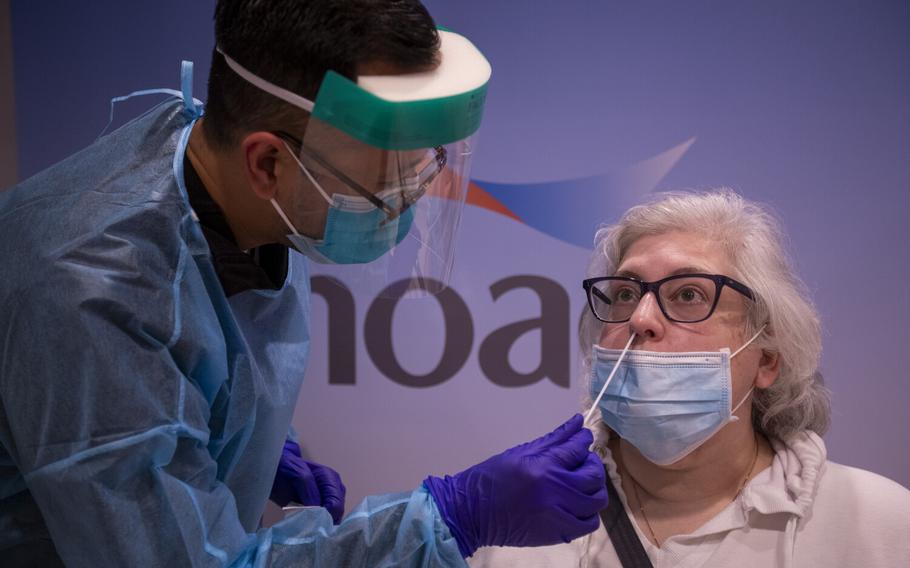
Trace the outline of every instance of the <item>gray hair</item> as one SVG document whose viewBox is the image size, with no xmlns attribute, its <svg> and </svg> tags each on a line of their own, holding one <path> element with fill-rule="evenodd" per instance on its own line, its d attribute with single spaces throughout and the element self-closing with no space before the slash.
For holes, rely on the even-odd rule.
<svg viewBox="0 0 910 568">
<path fill-rule="evenodd" d="M 784 248 L 784 236 L 777 221 L 769 211 L 728 189 L 721 189 L 703 193 L 659 193 L 652 202 L 630 208 L 616 224 L 598 230 L 588 272 L 589 277 L 611 275 L 622 261 L 630 246 L 642 237 L 681 231 L 703 235 L 722 245 L 734 268 L 734 273 L 729 275 L 750 287 L 757 299 L 749 304 L 744 337 L 750 337 L 766 324 L 765 332 L 753 343 L 767 352 L 779 354 L 780 375 L 770 388 L 754 390 L 752 417 L 756 430 L 784 441 L 807 429 L 823 435 L 830 423 L 830 398 L 818 368 L 821 351 L 821 335 L 819 319 L 805 285 L 795 272 Z M 591 346 L 597 342 L 602 325 L 586 308 L 578 328 L 583 354 L 583 368 L 588 381 L 586 393 L 590 390 Z M 592 403 L 587 393 L 586 406 Z"/>
</svg>

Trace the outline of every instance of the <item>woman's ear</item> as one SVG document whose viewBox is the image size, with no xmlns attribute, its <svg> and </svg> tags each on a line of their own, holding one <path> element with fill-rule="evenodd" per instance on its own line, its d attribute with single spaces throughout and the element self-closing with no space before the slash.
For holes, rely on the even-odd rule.
<svg viewBox="0 0 910 568">
<path fill-rule="evenodd" d="M 771 387 L 778 378 L 780 369 L 780 362 L 779 353 L 763 350 L 759 364 L 755 384 L 757 388 L 765 389 Z"/>
</svg>

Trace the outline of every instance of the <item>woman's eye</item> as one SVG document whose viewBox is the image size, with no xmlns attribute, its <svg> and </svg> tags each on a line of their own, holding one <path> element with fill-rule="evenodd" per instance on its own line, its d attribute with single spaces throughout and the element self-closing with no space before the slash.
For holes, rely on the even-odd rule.
<svg viewBox="0 0 910 568">
<path fill-rule="evenodd" d="M 705 301 L 705 296 L 699 290 L 689 287 L 691 288 L 684 288 L 677 293 L 675 300 L 685 303 L 696 303 Z"/>
<path fill-rule="evenodd" d="M 630 289 L 621 289 L 616 295 L 616 301 L 623 303 L 626 303 L 635 301 L 635 293 Z"/>
</svg>

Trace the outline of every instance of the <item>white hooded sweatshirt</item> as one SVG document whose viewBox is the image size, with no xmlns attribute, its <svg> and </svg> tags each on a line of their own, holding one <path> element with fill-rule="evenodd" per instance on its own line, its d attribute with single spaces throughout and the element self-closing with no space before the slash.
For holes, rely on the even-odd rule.
<svg viewBox="0 0 910 568">
<path fill-rule="evenodd" d="M 861 568 L 910 567 L 910 491 L 895 482 L 873 473 L 827 461 L 824 441 L 814 433 L 801 433 L 787 444 L 772 439 L 775 456 L 770 467 L 758 473 L 731 504 L 692 534 L 669 537 L 659 549 L 650 542 L 631 516 L 631 522 L 655 568 L 684 567 L 790 568 L 797 567 L 840 567 Z M 488 547 L 479 549 L 468 561 L 473 568 L 520 567 L 621 567 L 620 563 L 603 524 L 593 533 L 566 544 L 535 548 Z M 608 449 L 598 449 L 626 510 L 627 502 L 616 466 Z"/>
</svg>

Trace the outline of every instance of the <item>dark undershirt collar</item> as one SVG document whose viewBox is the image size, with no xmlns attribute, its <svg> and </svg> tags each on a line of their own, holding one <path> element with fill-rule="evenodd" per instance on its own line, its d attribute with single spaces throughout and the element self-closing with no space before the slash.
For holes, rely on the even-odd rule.
<svg viewBox="0 0 910 568">
<path fill-rule="evenodd" d="M 288 266 L 288 248 L 280 244 L 271 244 L 260 246 L 245 253 L 240 249 L 223 213 L 215 202 L 210 196 L 188 157 L 184 156 L 184 177 L 190 204 L 197 215 L 210 250 L 215 270 L 224 291 L 228 297 L 247 290 L 255 289 L 278 290 L 283 286 L 287 276 Z"/>
</svg>

